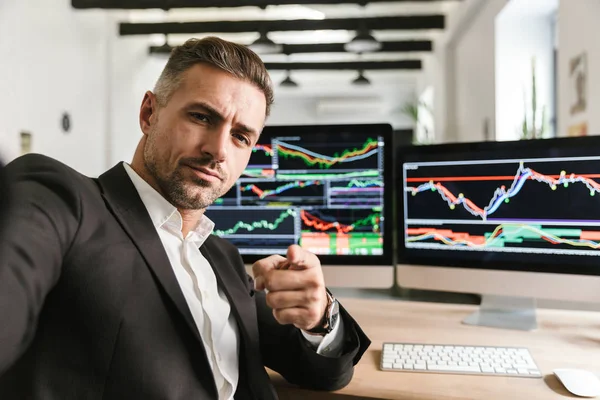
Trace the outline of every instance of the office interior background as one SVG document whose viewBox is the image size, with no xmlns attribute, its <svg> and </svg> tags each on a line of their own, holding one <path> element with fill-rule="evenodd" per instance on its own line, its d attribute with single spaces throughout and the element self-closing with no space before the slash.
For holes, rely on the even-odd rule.
<svg viewBox="0 0 600 400">
<path fill-rule="evenodd" d="M 3 0 L 0 4 L 0 157 L 7 162 L 28 151 L 49 155 L 92 177 L 121 161 L 129 161 L 139 139 L 138 110 L 144 92 L 152 88 L 165 63 L 169 46 L 180 44 L 188 38 L 213 34 L 248 45 L 259 39 L 258 30 L 264 30 L 272 41 L 283 46 L 278 54 L 260 54 L 270 68 L 276 98 L 268 125 L 390 123 L 399 141 L 424 146 L 435 143 L 518 140 L 525 136 L 552 137 L 600 134 L 600 43 L 598 39 L 599 0 L 501 0 L 375 1 L 364 4 L 318 1 L 262 7 L 205 7 L 161 9 L 140 6 L 159 2 L 91 0 Z M 343 48 L 364 28 L 383 46 L 379 51 L 352 52 Z M 180 31 L 175 27 L 165 35 L 166 22 L 210 22 L 211 31 L 198 24 L 194 33 Z M 420 293 L 418 298 L 448 301 L 478 301 L 471 296 Z M 599 305 L 547 302 L 538 305 L 600 309 Z M 375 291 L 343 291 L 339 293 L 362 296 L 385 295 Z M 266 21 L 246 32 L 239 21 Z M 327 29 L 331 20 L 345 20 L 343 29 Z M 315 23 L 294 29 L 295 19 L 311 20 Z M 279 30 L 267 31 L 272 21 L 281 21 Z M 527 135 L 523 130 L 523 119 L 530 121 Z M 298 85 L 280 85 L 288 77 Z M 537 103 L 534 123 L 532 104 Z M 229 6 L 245 2 L 226 1 Z M 196 3 L 180 0 L 181 5 Z"/>
</svg>

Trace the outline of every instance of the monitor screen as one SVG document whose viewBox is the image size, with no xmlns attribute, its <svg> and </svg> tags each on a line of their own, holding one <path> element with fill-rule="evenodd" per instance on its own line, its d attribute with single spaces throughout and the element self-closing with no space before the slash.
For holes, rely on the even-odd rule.
<svg viewBox="0 0 600 400">
<path fill-rule="evenodd" d="M 452 144 L 403 148 L 398 155 L 398 186 L 401 190 L 398 212 L 400 234 L 398 252 L 400 263 L 600 275 L 600 137 L 584 137 L 519 141 Z"/>
<path fill-rule="evenodd" d="M 391 232 L 391 191 L 393 180 L 388 171 L 392 171 L 392 130 L 390 124 L 363 125 L 266 126 L 254 148 L 247 168 L 232 189 L 207 210 L 206 215 L 215 222 L 214 234 L 227 239 L 237 246 L 246 263 L 273 254 L 285 254 L 290 244 L 297 244 L 318 255 L 323 264 L 340 265 L 392 265 L 393 257 Z"/>
</svg>

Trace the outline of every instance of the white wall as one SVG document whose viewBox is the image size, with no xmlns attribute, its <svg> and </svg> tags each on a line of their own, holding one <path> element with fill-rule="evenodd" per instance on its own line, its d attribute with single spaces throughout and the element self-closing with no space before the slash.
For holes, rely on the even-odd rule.
<svg viewBox="0 0 600 400">
<path fill-rule="evenodd" d="M 364 74 L 372 83 L 367 86 L 355 86 L 350 83 L 358 74 L 353 71 L 340 71 L 322 72 L 298 71 L 292 72 L 292 78 L 301 86 L 294 88 L 283 88 L 278 85 L 285 75 L 280 71 L 272 71 L 271 76 L 274 83 L 275 101 L 272 111 L 267 123 L 275 125 L 367 123 L 390 123 L 396 129 L 412 127 L 412 121 L 400 111 L 405 102 L 414 95 L 415 80 L 398 79 L 395 72 L 387 71 L 368 71 Z"/>
<path fill-rule="evenodd" d="M 145 92 L 152 89 L 166 62 L 167 57 L 149 57 L 148 52 L 148 38 L 131 36 L 133 37 L 119 37 L 111 40 L 111 65 L 109 83 L 111 96 L 110 100 L 109 143 L 108 162 L 110 166 L 122 161 L 131 161 L 136 147 L 142 135 L 139 124 L 139 109 Z"/>
<path fill-rule="evenodd" d="M 107 98 L 107 38 L 113 26 L 107 14 L 101 11 L 76 11 L 72 9 L 69 0 L 3 0 L 0 4 L 0 150 L 6 162 L 20 155 L 20 130 L 32 132 L 32 151 L 45 154 L 58 159 L 86 174 L 97 175 L 105 169 Z M 61 131 L 61 116 L 64 111 L 71 113 L 72 129 L 66 134 Z"/>
<path fill-rule="evenodd" d="M 532 58 L 535 58 L 537 104 L 536 127 L 542 127 L 542 108 L 546 107 L 545 114 L 546 125 L 550 131 L 550 123 L 553 113 L 553 13 L 558 5 L 558 0 L 511 0 L 496 18 L 495 88 L 496 92 L 496 140 L 515 140 L 520 139 L 524 115 L 531 125 L 532 113 Z M 554 136 L 549 130 L 544 136 Z"/>
<path fill-rule="evenodd" d="M 600 0 L 561 0 L 559 10 L 559 64 L 558 68 L 559 82 L 558 94 L 559 98 L 559 111 L 558 116 L 559 136 L 566 136 L 570 126 L 584 122 L 588 123 L 588 134 L 600 135 L 600 27 L 598 23 L 600 16 Z M 572 58 L 577 56 L 583 52 L 587 52 L 587 59 L 588 81 L 587 85 L 588 95 L 586 112 L 571 115 L 572 89 L 569 66 Z"/>
<path fill-rule="evenodd" d="M 505 5 L 507 0 L 488 0 L 483 3 L 475 16 L 451 44 L 448 62 L 452 63 L 453 79 L 453 89 L 447 93 L 448 129 L 448 140 L 465 141 L 475 141 L 484 139 L 484 126 L 487 120 L 492 130 L 495 125 L 495 35 L 494 22 L 495 18 Z"/>
</svg>

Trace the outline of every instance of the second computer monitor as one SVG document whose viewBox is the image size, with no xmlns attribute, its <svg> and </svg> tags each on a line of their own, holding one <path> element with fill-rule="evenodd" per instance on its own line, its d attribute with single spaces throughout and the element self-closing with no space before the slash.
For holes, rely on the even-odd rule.
<svg viewBox="0 0 600 400">
<path fill-rule="evenodd" d="M 319 256 L 323 265 L 338 265 L 389 266 L 391 271 L 393 262 L 391 214 L 392 163 L 391 126 L 386 124 L 363 125 L 328 125 L 266 126 L 253 150 L 248 167 L 232 189 L 207 210 L 207 214 L 215 223 L 215 234 L 227 239 L 238 247 L 245 262 L 250 263 L 271 254 L 284 254 L 290 244 L 298 244 Z"/>
<path fill-rule="evenodd" d="M 600 301 L 597 288 L 600 283 L 600 213 L 600 137 L 586 137 L 519 141 L 513 142 L 464 143 L 401 148 L 398 155 L 398 265 L 398 285 L 438 290 L 471 292 L 503 296 L 590 301 Z"/>
</svg>

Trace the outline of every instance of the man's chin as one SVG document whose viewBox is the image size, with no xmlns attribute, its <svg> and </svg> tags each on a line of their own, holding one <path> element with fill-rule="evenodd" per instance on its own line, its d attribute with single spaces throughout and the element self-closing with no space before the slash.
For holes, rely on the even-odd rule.
<svg viewBox="0 0 600 400">
<path fill-rule="evenodd" d="M 188 195 L 186 197 L 186 202 L 188 206 L 187 209 L 191 209 L 198 210 L 207 208 L 211 205 L 219 198 L 212 195 L 207 196 L 206 189 L 202 187 L 199 191 L 196 186 L 196 190 L 188 191 Z M 205 193 L 198 193 L 203 192 Z"/>
</svg>

